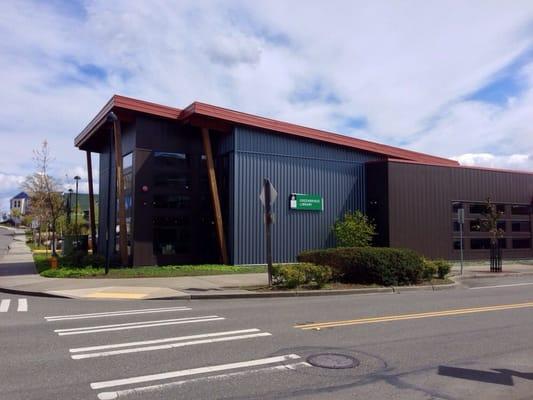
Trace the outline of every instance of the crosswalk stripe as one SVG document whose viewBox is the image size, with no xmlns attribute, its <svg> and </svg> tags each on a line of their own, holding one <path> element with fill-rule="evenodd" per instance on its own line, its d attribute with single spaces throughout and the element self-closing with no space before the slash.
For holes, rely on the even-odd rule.
<svg viewBox="0 0 533 400">
<path fill-rule="evenodd" d="M 206 316 L 202 317 L 196 317 L 165 320 L 153 321 L 146 321 L 131 323 L 96 326 L 90 327 L 53 330 L 60 336 L 81 334 L 105 332 L 132 329 L 136 329 L 148 327 L 163 326 L 181 324 L 204 322 L 222 320 L 226 319 L 224 317 L 212 316 Z"/>
<path fill-rule="evenodd" d="M 17 312 L 27 312 L 28 310 L 28 306 L 27 299 L 23 298 L 19 299 L 18 300 L 18 305 Z"/>
<path fill-rule="evenodd" d="M 288 354 L 285 355 L 234 363 L 210 366 L 184 370 L 148 375 L 91 383 L 90 385 L 92 389 L 100 389 L 125 385 L 155 381 L 187 376 L 196 375 L 206 373 L 216 372 L 241 368 L 253 367 L 284 362 L 302 358 L 296 354 Z"/>
<path fill-rule="evenodd" d="M 232 336 L 227 336 L 215 338 L 203 339 L 185 342 L 176 342 L 159 345 L 155 345 L 142 347 L 137 347 L 125 349 L 83 354 L 72 355 L 71 358 L 76 360 L 83 359 L 102 357 L 124 354 L 169 349 L 189 346 L 202 344 L 206 344 L 230 341 L 241 340 L 262 337 L 271 336 L 271 334 L 267 332 L 262 332 L 260 333 Z"/>
<path fill-rule="evenodd" d="M 93 351 L 106 350 L 120 348 L 164 343 L 207 338 L 231 335 L 244 334 L 259 332 L 261 329 L 253 328 L 243 330 L 227 331 L 210 333 L 193 335 L 160 339 L 141 341 L 116 344 L 94 346 L 75 348 L 68 350 L 72 353 L 88 352 Z"/>
<path fill-rule="evenodd" d="M 0 302 L 0 312 L 7 312 L 9 309 L 11 301 L 10 299 L 2 299 Z"/>
<path fill-rule="evenodd" d="M 192 309 L 188 307 L 183 306 L 179 307 L 171 307 L 148 309 L 126 310 L 95 313 L 83 314 L 72 315 L 54 316 L 48 316 L 44 318 L 49 322 L 66 320 L 85 319 L 92 318 L 109 317 L 125 315 L 134 315 L 139 314 L 158 313 L 180 311 L 187 311 Z"/>
<path fill-rule="evenodd" d="M 287 364 L 246 370 L 222 374 L 206 376 L 160 384 L 121 390 L 110 392 L 102 392 L 97 395 L 99 400 L 111 400 L 130 395 L 136 394 L 136 395 L 159 391 L 162 390 L 180 386 L 189 383 L 214 381 L 218 382 L 222 380 L 236 377 L 240 377 L 258 373 L 277 371 L 292 371 L 300 368 L 311 367 L 311 364 L 304 362 L 299 362 L 297 363 Z"/>
</svg>

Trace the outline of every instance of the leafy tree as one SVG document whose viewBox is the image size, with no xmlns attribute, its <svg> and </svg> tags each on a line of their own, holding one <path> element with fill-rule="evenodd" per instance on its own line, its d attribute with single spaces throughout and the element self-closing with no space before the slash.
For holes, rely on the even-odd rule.
<svg viewBox="0 0 533 400">
<path fill-rule="evenodd" d="M 371 222 L 367 216 L 357 209 L 355 212 L 346 212 L 342 219 L 337 220 L 334 225 L 333 229 L 338 247 L 367 247 L 371 245 L 372 237 L 376 235 L 376 230 L 375 225 Z"/>
<path fill-rule="evenodd" d="M 490 197 L 487 197 L 485 205 L 485 211 L 482 215 L 484 217 L 476 221 L 479 227 L 488 232 L 490 236 L 491 244 L 496 247 L 498 243 L 498 239 L 503 237 L 505 232 L 502 229 L 498 228 L 498 222 L 502 216 L 503 212 L 497 210 L 497 206 L 491 202 Z"/>
<path fill-rule="evenodd" d="M 34 155 L 33 158 L 37 170 L 26 178 L 22 185 L 24 189 L 29 195 L 32 208 L 32 215 L 39 221 L 40 225 L 46 227 L 52 234 L 52 255 L 56 257 L 56 233 L 59 219 L 64 211 L 64 206 L 58 181 L 53 177 L 49 175 L 49 167 L 51 160 L 50 151 L 46 139 L 42 144 L 41 148 L 33 151 Z"/>
</svg>

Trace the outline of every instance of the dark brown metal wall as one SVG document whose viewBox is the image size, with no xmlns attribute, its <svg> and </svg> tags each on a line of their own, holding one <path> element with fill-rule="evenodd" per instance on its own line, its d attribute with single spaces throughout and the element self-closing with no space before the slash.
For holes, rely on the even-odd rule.
<svg viewBox="0 0 533 400">
<path fill-rule="evenodd" d="M 412 248 L 429 257 L 455 259 L 459 258 L 459 252 L 453 249 L 453 218 L 452 201 L 483 202 L 489 196 L 493 203 L 511 203 L 530 204 L 533 197 L 533 174 L 465 168 L 434 166 L 399 162 L 367 163 L 367 171 L 371 174 L 375 174 L 386 165 L 387 175 L 387 197 L 380 200 L 388 203 L 388 226 L 379 226 L 380 230 L 389 232 L 389 246 Z M 533 251 L 529 249 L 504 249 L 504 258 L 520 258 L 533 257 Z M 488 257 L 488 250 L 465 250 L 465 258 L 475 259 Z M 376 216 L 384 220 L 386 212 L 381 207 Z M 383 184 L 383 172 L 380 172 L 378 186 Z M 368 179 L 367 187 L 371 187 L 374 183 Z"/>
</svg>

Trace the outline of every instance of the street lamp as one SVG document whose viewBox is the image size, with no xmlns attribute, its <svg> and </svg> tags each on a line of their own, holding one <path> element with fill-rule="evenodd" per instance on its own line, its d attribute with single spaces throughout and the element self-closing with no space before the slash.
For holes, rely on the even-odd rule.
<svg viewBox="0 0 533 400">
<path fill-rule="evenodd" d="M 75 197 L 75 224 L 76 244 L 76 249 L 79 250 L 79 241 L 78 220 L 78 188 L 79 180 L 82 178 L 79 176 L 75 176 L 74 178 L 76 182 Z"/>
<path fill-rule="evenodd" d="M 70 227 L 71 224 L 71 220 L 72 202 L 72 195 L 73 191 L 72 188 L 69 188 L 68 191 L 68 198 L 67 217 L 67 222 Z"/>
</svg>

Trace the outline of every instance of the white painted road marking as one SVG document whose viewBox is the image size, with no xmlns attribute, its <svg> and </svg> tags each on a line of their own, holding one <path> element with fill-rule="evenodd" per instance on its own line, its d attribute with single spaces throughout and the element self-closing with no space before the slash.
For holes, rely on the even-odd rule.
<svg viewBox="0 0 533 400">
<path fill-rule="evenodd" d="M 171 382 L 163 384 L 140 387 L 110 392 L 102 392 L 98 394 L 98 400 L 112 400 L 121 397 L 134 394 L 141 394 L 158 391 L 180 386 L 188 383 L 218 381 L 235 377 L 240 377 L 258 373 L 280 371 L 292 371 L 300 368 L 311 367 L 310 363 L 304 362 L 299 362 L 297 363 L 267 367 L 216 375 L 195 378 Z"/>
<path fill-rule="evenodd" d="M 284 362 L 291 360 L 300 359 L 299 355 L 295 354 L 286 355 L 233 363 L 183 370 L 169 372 L 142 376 L 106 381 L 91 383 L 90 385 L 92 389 L 100 389 L 118 386 L 162 380 L 213 372 L 265 365 Z"/>
<path fill-rule="evenodd" d="M 10 299 L 2 299 L 0 302 L 0 312 L 6 312 L 10 309 L 9 308 L 11 301 Z"/>
<path fill-rule="evenodd" d="M 130 323 L 94 326 L 66 329 L 61 329 L 53 330 L 60 336 L 92 333 L 94 333 L 113 331 L 151 327 L 172 325 L 222 320 L 226 318 L 215 316 L 192 317 L 188 318 L 173 319 L 150 321 L 146 321 Z"/>
<path fill-rule="evenodd" d="M 259 332 L 261 329 L 254 328 L 244 330 L 228 331 L 194 335 L 151 340 L 115 344 L 95 346 L 86 347 L 70 349 L 71 353 L 87 352 L 120 348 L 127 347 L 148 345 L 180 341 L 188 340 L 192 340 L 229 335 L 243 334 Z"/>
<path fill-rule="evenodd" d="M 28 310 L 28 306 L 27 299 L 23 298 L 19 299 L 18 300 L 18 306 L 17 311 L 20 312 L 27 312 Z"/>
<path fill-rule="evenodd" d="M 176 342 L 159 345 L 154 345 L 150 346 L 129 348 L 127 349 L 113 350 L 102 352 L 72 355 L 71 358 L 76 360 L 81 359 L 103 357 L 116 355 L 159 350 L 176 348 L 202 344 L 206 344 L 229 341 L 241 340 L 262 337 L 271 336 L 271 333 L 266 332 L 233 336 L 227 336 L 215 338 L 201 339 L 193 341 L 181 342 Z"/>
<path fill-rule="evenodd" d="M 478 287 L 474 287 L 468 288 L 472 290 L 483 289 L 500 288 L 507 287 L 522 286 L 533 285 L 533 282 L 529 283 L 525 283 L 509 284 L 500 285 L 488 286 Z"/>
<path fill-rule="evenodd" d="M 110 317 L 125 315 L 132 315 L 154 313 L 158 313 L 180 311 L 187 311 L 192 309 L 188 307 L 166 307 L 164 308 L 145 309 L 129 310 L 115 311 L 95 313 L 85 314 L 72 315 L 54 316 L 48 316 L 44 318 L 49 322 L 66 320 L 85 319 L 91 318 Z"/>
</svg>

